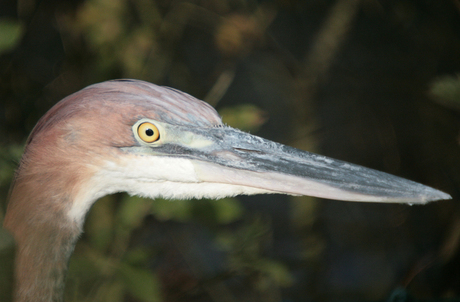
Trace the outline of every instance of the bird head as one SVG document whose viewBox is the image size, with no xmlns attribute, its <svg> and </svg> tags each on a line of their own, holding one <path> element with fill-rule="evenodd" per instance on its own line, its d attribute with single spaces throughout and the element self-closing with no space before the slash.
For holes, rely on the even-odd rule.
<svg viewBox="0 0 460 302">
<path fill-rule="evenodd" d="M 295 195 L 309 195 L 333 199 L 360 201 L 423 203 L 433 200 L 451 198 L 447 194 L 420 184 L 384 173 L 278 144 L 224 125 L 216 111 L 209 105 L 183 92 L 137 80 L 115 80 L 92 85 L 64 99 L 56 105 L 40 120 L 29 138 L 18 175 L 23 180 L 39 179 L 38 184 L 42 190 L 57 192 L 62 195 L 59 199 L 70 201 L 60 206 L 69 218 L 81 224 L 90 206 L 99 198 L 105 195 L 122 191 L 150 198 L 219 198 L 241 194 L 280 193 Z"/>
</svg>

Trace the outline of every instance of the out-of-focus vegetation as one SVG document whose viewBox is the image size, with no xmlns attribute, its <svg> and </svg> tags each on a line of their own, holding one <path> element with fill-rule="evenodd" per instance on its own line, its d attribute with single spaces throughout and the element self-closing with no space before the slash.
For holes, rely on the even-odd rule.
<svg viewBox="0 0 460 302">
<path fill-rule="evenodd" d="M 438 79 L 433 82 L 430 89 L 431 94 L 436 98 L 434 99 L 447 106 L 454 108 L 458 110 L 460 109 L 460 76 L 458 75 L 456 76 L 446 76 Z"/>
<path fill-rule="evenodd" d="M 0 54 L 9 51 L 15 47 L 18 43 L 23 33 L 24 28 L 20 22 L 6 18 L 0 18 Z"/>
<path fill-rule="evenodd" d="M 39 118 L 61 98 L 90 84 L 114 78 L 137 78 L 183 90 L 216 106 L 226 124 L 278 141 L 410 178 L 446 191 L 456 198 L 460 182 L 460 154 L 457 142 L 459 97 L 460 43 L 460 10 L 457 1 L 373 0 L 240 1 L 100 0 L 49 1 L 22 0 L 0 3 L 0 222 L 6 210 L 6 197 L 27 136 Z M 460 285 L 459 223 L 460 209 L 456 202 L 441 202 L 422 207 L 320 201 L 307 197 L 267 196 L 185 201 L 149 200 L 118 194 L 100 199 L 88 214 L 84 233 L 71 259 L 66 288 L 66 301 L 308 301 L 382 300 L 400 285 L 419 298 L 458 297 Z M 0 296 L 10 290 L 11 270 L 11 238 L 0 232 Z"/>
</svg>

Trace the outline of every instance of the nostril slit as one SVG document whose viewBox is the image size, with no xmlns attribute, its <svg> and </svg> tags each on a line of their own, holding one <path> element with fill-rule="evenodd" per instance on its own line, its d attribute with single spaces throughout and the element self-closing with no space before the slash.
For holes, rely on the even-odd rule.
<svg viewBox="0 0 460 302">
<path fill-rule="evenodd" d="M 240 148 L 232 148 L 236 151 L 244 152 L 253 153 L 261 154 L 264 152 L 257 150 L 250 149 Z"/>
</svg>

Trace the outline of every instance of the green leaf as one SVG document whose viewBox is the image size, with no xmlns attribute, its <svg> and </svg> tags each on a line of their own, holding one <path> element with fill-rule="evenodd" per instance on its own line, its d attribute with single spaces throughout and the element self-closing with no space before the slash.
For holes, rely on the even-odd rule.
<svg viewBox="0 0 460 302">
<path fill-rule="evenodd" d="M 119 280 L 115 280 L 111 282 L 106 282 L 102 284 L 100 288 L 97 289 L 97 291 L 96 298 L 92 300 L 94 301 L 109 302 L 123 302 L 124 300 L 124 295 L 125 291 L 124 284 Z"/>
<path fill-rule="evenodd" d="M 146 215 L 150 214 L 150 209 L 154 201 L 147 199 L 135 196 L 130 196 L 126 195 L 123 199 L 120 208 L 118 212 L 118 216 L 120 221 L 122 225 L 133 229 L 140 226 L 144 219 Z"/>
<path fill-rule="evenodd" d="M 148 260 L 152 258 L 152 252 L 147 249 L 143 247 L 139 247 L 135 248 L 132 248 L 128 250 L 124 256 L 124 261 L 132 265 L 140 265 L 144 264 L 148 262 Z"/>
<path fill-rule="evenodd" d="M 129 293 L 134 297 L 147 302 L 154 302 L 161 301 L 160 296 L 160 287 L 159 282 L 155 274 L 148 270 L 143 268 L 137 268 L 123 262 L 120 266 L 120 271 L 123 277 L 126 286 Z"/>
<path fill-rule="evenodd" d="M 10 145 L 5 147 L 0 147 L 0 185 L 4 185 L 9 184 L 14 174 L 15 169 L 17 168 L 17 164 L 20 160 L 23 150 L 23 145 Z"/>
<path fill-rule="evenodd" d="M 157 219 L 165 221 L 168 220 L 172 220 L 182 222 L 186 222 L 190 221 L 192 213 L 191 209 L 193 201 L 187 200 L 174 200 L 154 199 L 152 206 L 152 213 Z"/>
<path fill-rule="evenodd" d="M 87 220 L 85 224 L 85 233 L 92 245 L 100 251 L 107 251 L 109 248 L 114 236 L 114 229 L 115 221 L 113 213 L 114 213 L 114 199 L 113 195 L 108 195 L 110 196 L 105 196 L 96 202 L 89 213 Z"/>
<path fill-rule="evenodd" d="M 14 48 L 18 43 L 24 32 L 24 28 L 21 23 L 17 21 L 4 18 L 0 18 L 0 54 L 4 52 L 8 51 Z"/>
<path fill-rule="evenodd" d="M 217 223 L 218 222 L 222 224 L 227 224 L 235 221 L 241 218 L 244 210 L 237 198 L 226 198 L 224 199 L 211 201 L 214 205 Z"/>
<path fill-rule="evenodd" d="M 244 104 L 236 106 L 224 108 L 219 111 L 223 121 L 230 126 L 246 131 L 256 131 L 262 125 L 267 121 L 266 113 L 257 107 L 251 104 Z"/>
<path fill-rule="evenodd" d="M 283 264 L 279 262 L 267 259 L 263 259 L 265 260 L 260 260 L 260 270 L 268 275 L 272 279 L 274 280 L 276 284 L 280 286 L 286 287 L 291 286 L 294 280 L 287 267 Z"/>
<path fill-rule="evenodd" d="M 449 76 L 443 77 L 438 79 L 432 83 L 430 88 L 430 92 L 435 98 L 435 100 L 444 105 L 455 109 L 460 110 L 460 75 L 455 76 L 457 77 Z"/>
</svg>

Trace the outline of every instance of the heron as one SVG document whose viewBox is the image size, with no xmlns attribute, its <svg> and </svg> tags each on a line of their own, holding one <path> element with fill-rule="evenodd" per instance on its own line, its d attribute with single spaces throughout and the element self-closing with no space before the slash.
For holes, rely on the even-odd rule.
<svg viewBox="0 0 460 302">
<path fill-rule="evenodd" d="M 242 194 L 280 193 L 294 195 L 308 195 L 324 198 L 351 201 L 422 204 L 431 201 L 451 198 L 448 194 L 418 183 L 371 169 L 300 150 L 261 138 L 224 125 L 216 111 L 208 104 L 180 91 L 138 80 L 124 79 L 103 82 L 89 86 L 65 98 L 52 107 L 37 123 L 28 139 L 10 190 L 4 223 L 4 227 L 13 234 L 16 244 L 14 301 L 62 301 L 67 265 L 78 238 L 82 231 L 86 214 L 94 203 L 103 196 L 119 192 L 155 199 L 159 197 L 174 199 L 209 198 L 215 199 Z"/>
</svg>

